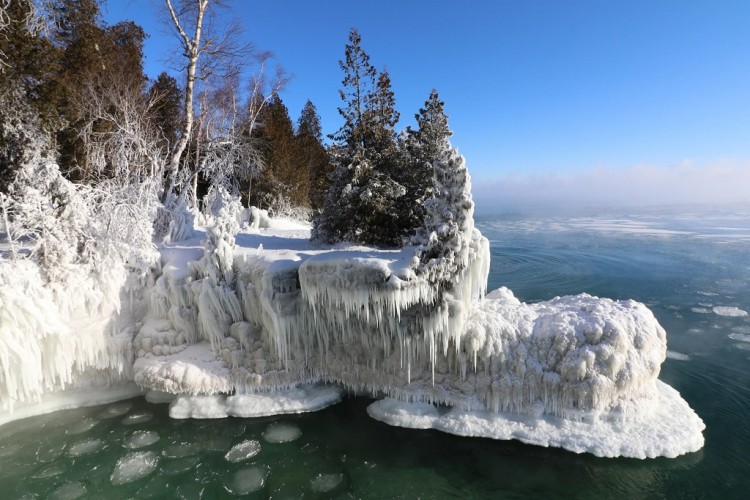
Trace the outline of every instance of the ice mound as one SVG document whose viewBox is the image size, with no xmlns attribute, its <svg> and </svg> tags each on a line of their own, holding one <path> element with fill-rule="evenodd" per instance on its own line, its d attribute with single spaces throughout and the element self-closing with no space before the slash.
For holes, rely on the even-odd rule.
<svg viewBox="0 0 750 500">
<path fill-rule="evenodd" d="M 228 490 L 235 495 L 245 495 L 260 490 L 264 485 L 269 473 L 268 468 L 263 466 L 253 466 L 238 470 L 233 475 L 231 481 L 226 485 Z"/>
<path fill-rule="evenodd" d="M 261 452 L 261 444 L 256 440 L 246 440 L 232 447 L 225 455 L 225 459 L 230 462 L 238 462 L 250 459 Z"/>
<path fill-rule="evenodd" d="M 171 418 L 180 419 L 192 418 L 201 419 L 207 419 L 226 418 L 228 415 L 225 402 L 226 397 L 222 395 L 212 395 L 208 396 L 202 395 L 195 396 L 185 395 L 179 395 L 171 402 L 169 413 Z"/>
<path fill-rule="evenodd" d="M 699 450 L 704 444 L 702 432 L 706 426 L 674 389 L 657 380 L 657 392 L 654 398 L 639 401 L 633 411 L 603 413 L 583 420 L 577 421 L 546 415 L 537 416 L 488 412 L 469 412 L 456 409 L 442 409 L 433 405 L 401 402 L 391 399 L 380 400 L 370 405 L 367 410 L 370 416 L 391 425 L 419 429 L 434 429 L 457 435 L 507 440 L 512 439 L 535 445 L 559 447 L 578 453 L 587 452 L 602 457 L 629 457 L 633 458 L 674 457 Z"/>
<path fill-rule="evenodd" d="M 285 443 L 294 441 L 300 437 L 302 433 L 298 426 L 286 423 L 275 423 L 268 426 L 263 435 L 264 440 L 270 443 Z"/>
<path fill-rule="evenodd" d="M 160 437 L 158 433 L 154 431 L 136 431 L 122 443 L 124 448 L 135 449 L 146 447 L 159 441 Z"/>
<path fill-rule="evenodd" d="M 312 385 L 277 391 L 270 393 L 261 393 L 231 396 L 227 398 L 227 413 L 232 416 L 243 417 L 257 417 L 284 414 L 293 414 L 317 411 L 340 402 L 343 396 L 343 389 L 339 387 L 330 385 Z"/>
<path fill-rule="evenodd" d="M 713 308 L 713 312 L 718 315 L 722 316 L 733 317 L 743 317 L 748 316 L 748 312 L 739 308 L 735 307 L 723 306 L 717 306 Z"/>
<path fill-rule="evenodd" d="M 319 474 L 310 480 L 310 487 L 312 491 L 319 493 L 325 493 L 333 490 L 342 483 L 344 479 L 344 475 L 340 473 L 335 474 Z"/>
<path fill-rule="evenodd" d="M 132 482 L 145 477 L 152 473 L 156 468 L 158 464 L 158 458 L 156 454 L 152 452 L 133 452 L 119 459 L 110 478 L 112 483 L 116 485 Z"/>
<path fill-rule="evenodd" d="M 77 457 L 81 456 L 95 453 L 104 447 L 105 443 L 100 439 L 86 439 L 88 440 L 81 441 L 71 446 L 68 451 L 68 456 L 73 457 Z"/>
</svg>

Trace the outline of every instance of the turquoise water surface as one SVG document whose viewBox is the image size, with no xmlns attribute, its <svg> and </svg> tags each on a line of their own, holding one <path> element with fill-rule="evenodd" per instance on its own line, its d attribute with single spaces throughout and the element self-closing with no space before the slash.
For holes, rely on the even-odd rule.
<svg viewBox="0 0 750 500">
<path fill-rule="evenodd" d="M 676 388 L 706 423 L 704 450 L 675 459 L 608 459 L 510 442 L 452 436 L 437 432 L 394 428 L 368 418 L 365 410 L 371 399 L 352 397 L 337 405 L 314 414 L 256 419 L 171 420 L 166 405 L 152 405 L 139 398 L 104 406 L 63 411 L 0 426 L 0 498 L 221 498 L 241 494 L 256 498 L 744 498 L 750 493 L 750 317 L 741 313 L 750 310 L 750 211 L 700 212 L 684 211 L 671 215 L 618 213 L 593 217 L 539 217 L 505 216 L 477 218 L 477 225 L 492 245 L 491 289 L 508 285 L 521 300 L 532 302 L 580 292 L 618 299 L 631 298 L 647 303 L 668 333 L 668 355 L 659 378 Z M 129 466 L 128 457 L 134 455 L 149 467 Z M 123 474 L 132 481 L 117 485 Z"/>
</svg>

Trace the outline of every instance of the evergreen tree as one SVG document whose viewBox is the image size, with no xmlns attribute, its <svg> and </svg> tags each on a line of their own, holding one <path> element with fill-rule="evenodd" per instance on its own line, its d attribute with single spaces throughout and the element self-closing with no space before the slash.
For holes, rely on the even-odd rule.
<svg viewBox="0 0 750 500">
<path fill-rule="evenodd" d="M 430 196 L 425 202 L 425 218 L 423 227 L 418 232 L 414 242 L 421 243 L 419 271 L 443 289 L 450 288 L 453 278 L 468 266 L 469 244 L 473 230 L 473 215 L 474 205 L 471 194 L 470 178 L 463 157 L 450 145 L 449 138 L 452 134 L 441 102 L 438 97 L 437 92 L 433 90 L 428 100 L 417 115 L 418 131 L 409 131 L 410 150 L 415 162 L 430 165 L 433 175 Z"/>
<path fill-rule="evenodd" d="M 404 232 L 397 209 L 397 201 L 406 194 L 404 187 L 393 177 L 399 167 L 399 154 L 394 128 L 398 119 L 389 74 L 384 70 L 379 76 L 361 47 L 361 39 L 356 30 L 351 30 L 344 59 L 339 63 L 345 75 L 340 95 L 345 104 L 338 111 L 344 119 L 341 129 L 331 137 L 334 141 L 331 151 L 335 170 L 332 176 L 332 183 L 323 210 L 314 221 L 312 238 L 328 242 L 347 240 L 365 244 L 392 246 L 400 244 Z"/>
<path fill-rule="evenodd" d="M 297 166 L 308 173 L 309 197 L 309 203 L 311 208 L 316 211 L 323 208 L 330 183 L 329 176 L 333 170 L 328 153 L 322 143 L 322 131 L 319 117 L 313 103 L 308 100 L 305 105 L 298 120 L 296 136 L 297 148 Z"/>
<path fill-rule="evenodd" d="M 433 162 L 441 157 L 444 152 L 450 149 L 449 139 L 452 133 L 448 126 L 448 118 L 444 111 L 444 103 L 440 100 L 437 91 L 433 89 L 424 105 L 415 116 L 418 128 L 415 130 L 409 127 L 401 138 L 405 167 L 401 181 L 410 193 L 406 198 L 412 203 L 406 209 L 409 224 L 415 231 L 422 226 L 426 215 L 424 202 L 431 197 L 434 186 L 434 173 Z M 416 235 L 417 241 L 425 235 Z"/>
<path fill-rule="evenodd" d="M 285 206 L 306 206 L 308 198 L 308 179 L 307 172 L 296 163 L 297 151 L 294 128 L 286 107 L 279 96 L 275 95 L 262 110 L 258 120 L 256 135 L 261 139 L 263 146 L 265 167 L 254 186 L 250 203 L 261 208 L 280 209 Z"/>
</svg>

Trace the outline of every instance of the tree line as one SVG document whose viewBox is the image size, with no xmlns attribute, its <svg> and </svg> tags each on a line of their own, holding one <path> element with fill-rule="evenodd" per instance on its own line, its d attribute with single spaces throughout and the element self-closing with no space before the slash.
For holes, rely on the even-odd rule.
<svg viewBox="0 0 750 500">
<path fill-rule="evenodd" d="M 214 0 L 165 0 L 167 18 L 181 47 L 182 83 L 164 71 L 152 82 L 143 71 L 143 44 L 147 34 L 131 20 L 108 26 L 102 21 L 100 0 L 0 0 L 0 192 L 9 191 L 15 172 L 35 150 L 58 164 L 63 177 L 80 184 L 133 186 L 155 181 L 160 204 L 155 224 L 164 234 L 183 205 L 199 211 L 202 195 L 213 185 L 241 197 L 244 203 L 277 212 L 290 207 L 306 207 L 313 215 L 312 238 L 329 243 L 344 241 L 383 246 L 422 244 L 435 259 L 440 256 L 434 241 L 446 242 L 459 233 L 471 204 L 465 167 L 448 140 L 451 135 L 443 103 L 434 89 L 416 115 L 417 129 L 396 130 L 399 119 L 388 69 L 377 70 L 362 47 L 361 35 L 352 28 L 340 66 L 344 75 L 340 92 L 342 125 L 326 146 L 315 104 L 308 100 L 294 125 L 279 94 L 288 80 L 282 70 L 271 73 L 271 55 L 238 42 L 236 25 L 222 26 L 218 32 Z"/>
<path fill-rule="evenodd" d="M 271 80 L 264 73 L 270 63 L 270 53 L 216 43 L 197 65 L 191 103 L 186 108 L 186 85 L 164 71 L 152 82 L 143 70 L 143 44 L 147 34 L 131 20 L 107 26 L 102 19 L 101 0 L 54 0 L 44 3 L 31 0 L 0 0 L 0 190 L 6 192 L 35 133 L 47 141 L 46 151 L 59 166 L 66 179 L 92 185 L 102 180 L 142 170 L 155 171 L 153 162 L 163 163 L 165 186 L 184 194 L 194 206 L 209 183 L 225 183 L 243 195 L 243 202 L 272 210 L 291 205 L 320 209 L 327 190 L 330 166 L 316 108 L 308 100 L 295 127 L 279 94 L 287 80 L 280 73 Z M 177 15 L 191 16 L 194 5 L 207 2 L 187 1 L 175 6 Z M 175 156 L 179 169 L 174 179 L 169 179 L 169 164 Z M 203 43 L 212 42 L 213 33 L 204 31 Z M 187 132 L 186 109 L 190 109 L 191 125 Z M 225 68 L 216 61 L 227 60 L 232 55 Z M 217 44 L 224 53 L 213 51 Z"/>
</svg>

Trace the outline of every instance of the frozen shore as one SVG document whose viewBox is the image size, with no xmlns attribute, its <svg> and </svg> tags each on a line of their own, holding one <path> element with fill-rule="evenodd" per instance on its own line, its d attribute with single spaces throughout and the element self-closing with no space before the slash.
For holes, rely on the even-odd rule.
<svg viewBox="0 0 750 500">
<path fill-rule="evenodd" d="M 389 397 L 368 409 L 373 417 L 396 426 L 437 429 L 456 434 L 508 439 L 606 456 L 672 457 L 702 448 L 703 423 L 673 389 L 658 381 L 659 368 L 666 356 L 666 335 L 650 311 L 638 302 L 609 300 L 583 295 L 534 304 L 520 303 L 507 288 L 484 295 L 490 258 L 488 241 L 474 229 L 466 236 L 466 265 L 449 291 L 441 295 L 412 269 L 417 249 L 382 250 L 350 246 L 324 247 L 310 243 L 308 227 L 278 220 L 275 227 L 242 230 L 229 248 L 221 248 L 221 238 L 213 253 L 204 251 L 205 234 L 161 248 L 161 273 L 136 296 L 125 299 L 124 312 L 102 332 L 101 353 L 88 356 L 149 392 L 159 401 L 171 401 L 170 414 L 176 418 L 219 418 L 231 415 L 244 417 L 317 410 L 341 400 L 341 387 Z M 43 374 L 58 368 L 60 353 L 45 351 L 35 362 Z M 59 330 L 41 325 L 35 335 L 46 343 L 56 335 L 76 335 L 68 326 Z M 45 405 L 61 387 L 46 383 L 36 393 Z M 30 415 L 29 410 L 12 413 L 4 401 L 3 421 Z M 7 388 L 19 374 L 6 371 L 2 382 Z M 68 369 L 71 387 L 76 387 L 75 372 L 80 368 Z M 92 401 L 102 402 L 102 394 L 91 392 Z M 87 404 L 84 397 L 70 404 Z M 678 420 L 685 425 L 668 426 Z"/>
</svg>

